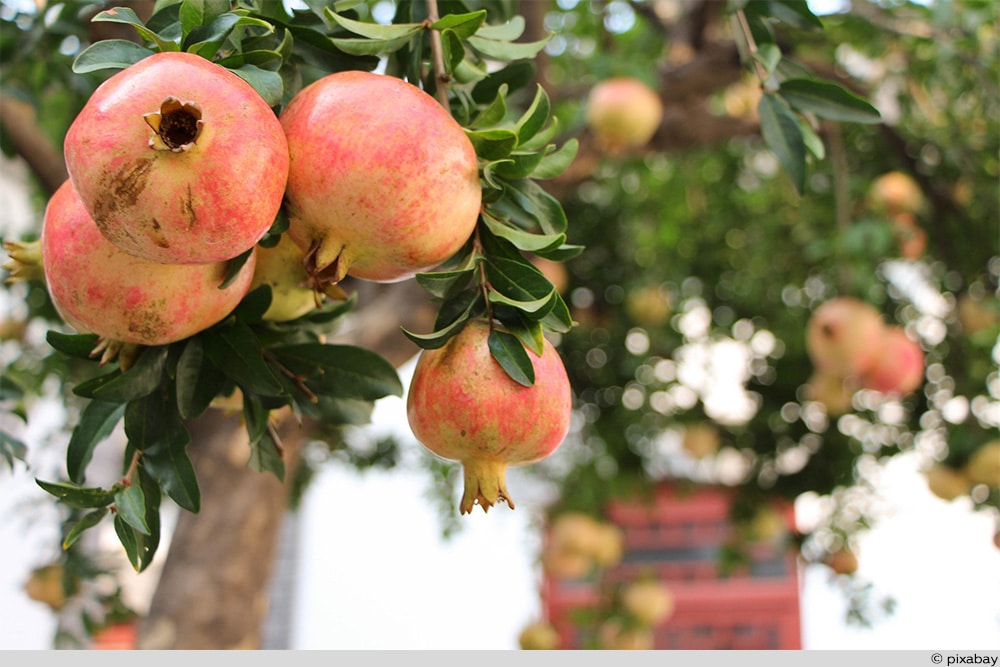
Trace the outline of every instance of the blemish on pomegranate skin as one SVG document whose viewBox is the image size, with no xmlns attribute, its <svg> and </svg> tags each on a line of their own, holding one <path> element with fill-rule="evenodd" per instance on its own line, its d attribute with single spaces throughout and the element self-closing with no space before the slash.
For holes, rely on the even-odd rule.
<svg viewBox="0 0 1000 667">
<path fill-rule="evenodd" d="M 130 165 L 104 178 L 103 190 L 107 193 L 106 197 L 99 199 L 96 203 L 93 217 L 98 226 L 104 229 L 107 222 L 107 217 L 114 213 L 128 210 L 136 205 L 148 182 L 153 160 L 148 158 L 142 158 L 135 161 Z"/>
</svg>

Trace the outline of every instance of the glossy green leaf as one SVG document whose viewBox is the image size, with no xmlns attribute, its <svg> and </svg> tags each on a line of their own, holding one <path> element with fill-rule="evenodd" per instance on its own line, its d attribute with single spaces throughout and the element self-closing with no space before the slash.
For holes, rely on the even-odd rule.
<svg viewBox="0 0 1000 667">
<path fill-rule="evenodd" d="M 180 23 L 182 36 L 186 36 L 194 29 L 204 24 L 209 23 L 222 14 L 229 10 L 230 6 L 229 0 L 181 0 L 178 17 Z"/>
<path fill-rule="evenodd" d="M 495 175 L 501 178 L 515 180 L 529 177 L 542 161 L 544 154 L 540 152 L 530 152 L 514 151 L 509 154 L 507 159 L 493 162 Z"/>
<path fill-rule="evenodd" d="M 551 110 L 551 104 L 547 94 L 542 86 L 538 84 L 534 99 L 529 107 L 517 122 L 514 129 L 518 138 L 518 143 L 522 144 L 532 138 L 545 124 L 549 118 Z"/>
<path fill-rule="evenodd" d="M 165 365 L 168 353 L 168 346 L 157 346 L 144 348 L 135 363 L 126 371 L 108 382 L 94 389 L 91 394 L 93 398 L 104 401 L 125 402 L 148 395 L 157 389 L 163 381 Z"/>
<path fill-rule="evenodd" d="M 484 22 L 487 15 L 486 9 L 462 14 L 449 14 L 442 17 L 438 20 L 430 25 L 431 29 L 442 31 L 449 30 L 454 32 L 459 39 L 466 39 L 477 33 Z"/>
<path fill-rule="evenodd" d="M 819 18 L 812 12 L 806 0 L 751 0 L 745 4 L 745 11 L 762 16 L 770 17 L 800 28 L 811 29 L 817 28 L 822 29 L 823 25 Z"/>
<path fill-rule="evenodd" d="M 205 360 L 201 337 L 192 337 L 186 342 L 178 359 L 175 374 L 176 399 L 179 415 L 186 420 L 194 419 L 204 413 L 225 384 L 225 377 Z"/>
<path fill-rule="evenodd" d="M 511 63 L 497 71 L 492 73 L 473 87 L 472 96 L 475 101 L 480 104 L 487 104 L 493 100 L 501 87 L 505 84 L 510 92 L 519 90 L 532 81 L 535 71 L 534 63 L 530 61 L 520 61 Z"/>
<path fill-rule="evenodd" d="M 125 404 L 93 400 L 86 403 L 80 415 L 80 420 L 74 428 L 67 447 L 66 462 L 67 470 L 70 480 L 76 483 L 83 483 L 85 470 L 91 460 L 93 452 L 97 445 L 110 435 L 124 415 Z"/>
<path fill-rule="evenodd" d="M 808 151 L 817 159 L 822 160 L 825 156 L 825 147 L 821 138 L 813 129 L 805 118 L 797 115 L 796 120 L 803 137 L 803 141 Z"/>
<path fill-rule="evenodd" d="M 191 436 L 171 401 L 152 396 L 140 401 L 130 403 L 126 412 L 126 429 L 130 446 L 141 451 L 140 466 L 180 507 L 192 512 L 198 512 L 200 505 L 200 492 L 194 469 L 186 450 Z"/>
<path fill-rule="evenodd" d="M 261 19 L 232 12 L 228 12 L 217 17 L 208 24 L 197 27 L 188 34 L 184 42 L 186 51 L 200 55 L 211 60 L 215 58 L 218 51 L 232 32 L 237 28 L 254 27 L 262 28 L 272 33 L 275 27 L 270 23 Z"/>
<path fill-rule="evenodd" d="M 85 531 L 98 525 L 109 512 L 109 508 L 100 508 L 87 513 L 78 521 L 72 527 L 63 540 L 62 547 L 65 551 L 75 544 Z"/>
<path fill-rule="evenodd" d="M 525 19 L 519 15 L 514 15 L 508 22 L 501 24 L 485 24 L 477 31 L 477 35 L 483 38 L 505 41 L 510 41 L 518 39 L 523 33 L 526 26 Z"/>
<path fill-rule="evenodd" d="M 766 43 L 759 46 L 753 58 L 762 65 L 768 74 L 774 71 L 781 59 L 782 55 L 780 48 L 776 44 L 770 43 Z"/>
<path fill-rule="evenodd" d="M 881 116 L 878 110 L 865 100 L 851 93 L 841 86 L 830 82 L 812 79 L 798 78 L 782 81 L 778 92 L 792 108 L 805 112 L 811 112 L 821 117 L 836 121 L 866 123 L 872 124 L 881 122 Z"/>
<path fill-rule="evenodd" d="M 450 74 L 456 70 L 465 58 L 465 49 L 461 38 L 451 29 L 441 32 L 441 42 L 446 72 Z"/>
<path fill-rule="evenodd" d="M 345 53 L 360 56 L 379 56 L 397 51 L 411 42 L 413 35 L 390 40 L 347 38 L 331 38 L 331 43 Z"/>
<path fill-rule="evenodd" d="M 496 96 L 467 126 L 471 129 L 486 128 L 495 126 L 504 121 L 507 115 L 506 95 L 507 89 L 506 84 L 502 84 L 499 89 Z"/>
<path fill-rule="evenodd" d="M 72 69 L 77 75 L 106 69 L 124 69 L 155 53 L 155 52 L 143 46 L 131 41 L 118 39 L 109 39 L 99 41 L 87 47 L 76 56 L 73 62 Z"/>
<path fill-rule="evenodd" d="M 117 511 L 117 515 L 131 527 L 145 535 L 150 533 L 149 527 L 146 523 L 146 516 L 145 498 L 141 487 L 137 485 L 128 485 L 118 490 L 114 495 L 115 504 Z"/>
<path fill-rule="evenodd" d="M 350 32 L 372 40 L 387 41 L 396 40 L 402 38 L 407 38 L 420 31 L 425 27 L 420 23 L 405 23 L 383 24 L 358 21 L 341 16 L 329 8 L 325 8 L 325 15 L 329 20 Z"/>
<path fill-rule="evenodd" d="M 541 323 L 544 327 L 552 331 L 560 333 L 565 333 L 571 330 L 574 325 L 571 314 L 567 305 L 559 293 L 554 291 L 551 297 L 551 304 L 544 318 L 542 318 Z"/>
<path fill-rule="evenodd" d="M 537 234 L 524 231 L 510 226 L 488 215 L 483 215 L 482 219 L 484 223 L 494 235 L 506 239 L 519 249 L 529 252 L 542 251 L 562 246 L 566 239 L 565 234 Z"/>
<path fill-rule="evenodd" d="M 518 43 L 486 38 L 479 36 L 472 36 L 467 41 L 468 45 L 486 57 L 504 61 L 527 59 L 533 58 L 541 51 L 551 38 L 551 34 L 544 39 L 533 42 Z"/>
<path fill-rule="evenodd" d="M 476 302 L 476 299 L 469 299 L 460 313 L 445 326 L 440 326 L 430 333 L 422 334 L 409 331 L 405 327 L 401 327 L 402 332 L 414 343 L 423 349 L 437 349 L 443 346 L 451 337 L 459 332 L 465 325 Z"/>
<path fill-rule="evenodd" d="M 249 438 L 249 447 L 250 451 L 247 464 L 249 468 L 258 472 L 272 472 L 280 481 L 284 481 L 285 467 L 281 449 L 268 427 L 268 420 L 269 412 L 264 408 L 256 397 L 244 395 L 244 406 L 243 410 L 246 428 Z"/>
<path fill-rule="evenodd" d="M 421 273 L 416 274 L 415 279 L 422 288 L 434 296 L 443 299 L 453 295 L 465 287 L 473 277 L 475 270 L 470 268 L 456 271 Z"/>
<path fill-rule="evenodd" d="M 501 193 L 505 186 L 498 171 L 506 164 L 514 164 L 514 160 L 510 158 L 499 159 L 487 163 L 482 166 L 481 174 L 483 180 L 488 187 Z"/>
<path fill-rule="evenodd" d="M 164 39 L 162 36 L 147 27 L 131 8 L 125 7 L 114 7 L 96 14 L 93 18 L 92 22 L 110 22 L 131 25 L 143 39 L 155 43 L 159 51 L 169 52 L 180 50 L 179 43 Z"/>
<path fill-rule="evenodd" d="M 510 198 L 525 215 L 520 218 L 519 222 L 536 225 L 544 234 L 556 234 L 565 232 L 567 225 L 567 219 L 561 203 L 532 180 L 526 179 L 509 183 L 507 192 Z"/>
<path fill-rule="evenodd" d="M 19 460 L 24 461 L 27 454 L 27 447 L 22 441 L 12 436 L 4 431 L 0 430 L 0 454 L 12 469 L 14 466 L 14 462 Z"/>
<path fill-rule="evenodd" d="M 758 107 L 762 135 L 766 145 L 776 156 L 784 167 L 797 191 L 801 193 L 804 187 L 806 167 L 805 158 L 805 146 L 801 131 L 795 118 L 785 104 L 771 93 L 765 93 L 760 99 Z"/>
<path fill-rule="evenodd" d="M 92 351 L 97 344 L 99 339 L 97 335 L 93 334 L 67 334 L 49 330 L 46 334 L 46 341 L 56 350 L 70 357 L 81 359 L 90 359 Z"/>
<path fill-rule="evenodd" d="M 491 355 L 514 381 L 524 386 L 533 386 L 535 379 L 534 367 L 524 346 L 516 336 L 506 332 L 495 329 L 490 332 L 488 339 L 488 345 Z"/>
<path fill-rule="evenodd" d="M 403 387 L 395 368 L 385 358 L 370 350 L 354 346 L 313 343 L 306 343 L 272 348 L 273 355 L 286 369 L 305 378 L 308 385 L 317 392 L 336 397 L 374 400 L 391 395 L 402 396 Z"/>
<path fill-rule="evenodd" d="M 251 329 L 244 323 L 236 321 L 233 325 L 203 337 L 204 353 L 213 365 L 244 389 L 259 394 L 275 396 L 283 395 L 284 387 L 276 378 L 272 369 L 263 359 L 263 347 Z"/>
<path fill-rule="evenodd" d="M 554 178 L 563 174 L 573 161 L 578 153 L 579 143 L 574 137 L 565 143 L 558 149 L 545 154 L 539 163 L 531 173 L 532 178 L 541 180 Z"/>
<path fill-rule="evenodd" d="M 284 87 L 281 75 L 277 72 L 264 69 L 251 64 L 247 64 L 230 70 L 252 86 L 257 93 L 263 98 L 268 105 L 274 107 L 281 103 Z"/>
<path fill-rule="evenodd" d="M 528 349 L 540 356 L 544 350 L 544 331 L 540 322 L 525 317 L 519 313 L 517 319 L 503 320 L 505 329 L 512 334 Z"/>
<path fill-rule="evenodd" d="M 57 482 L 47 482 L 37 479 L 35 483 L 50 494 L 62 501 L 72 506 L 84 509 L 104 507 L 113 503 L 115 491 L 96 487 L 82 487 L 72 484 Z"/>
<path fill-rule="evenodd" d="M 466 133 L 475 149 L 477 156 L 487 160 L 495 160 L 506 158 L 517 145 L 517 135 L 514 131 L 505 129 L 490 129 L 475 131 L 466 129 Z"/>
</svg>

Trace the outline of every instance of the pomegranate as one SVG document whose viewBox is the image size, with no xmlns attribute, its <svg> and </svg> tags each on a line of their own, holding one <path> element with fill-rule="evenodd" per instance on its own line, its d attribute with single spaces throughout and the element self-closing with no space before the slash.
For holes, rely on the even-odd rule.
<svg viewBox="0 0 1000 667">
<path fill-rule="evenodd" d="M 512 380 L 490 353 L 488 342 L 492 324 L 482 318 L 470 321 L 440 348 L 421 351 L 407 395 L 407 416 L 413 434 L 430 451 L 446 460 L 462 462 L 466 484 L 459 510 L 468 514 L 477 503 L 486 511 L 498 501 L 505 501 L 513 510 L 514 504 L 504 484 L 507 465 L 526 465 L 546 458 L 559 446 L 568 431 L 572 404 L 571 389 L 565 368 L 557 351 L 546 338 L 541 357 L 529 352 L 535 372 L 535 383 L 528 388 Z"/>
<path fill-rule="evenodd" d="M 519 645 L 522 650 L 554 650 L 559 648 L 560 642 L 560 637 L 555 627 L 548 622 L 539 620 L 531 623 L 523 628 L 518 637 L 518 641 Z"/>
<path fill-rule="evenodd" d="M 256 252 L 257 260 L 253 278 L 250 285 L 250 292 L 263 284 L 271 286 L 272 303 L 262 317 L 265 321 L 289 321 L 305 315 L 315 309 L 321 300 L 308 284 L 309 278 L 303 265 L 303 253 L 287 234 L 282 234 L 277 244 L 271 247 L 258 247 Z"/>
<path fill-rule="evenodd" d="M 80 332 L 94 333 L 105 339 L 141 345 L 162 345 L 186 338 L 218 322 L 231 312 L 247 292 L 257 256 L 252 254 L 235 279 L 224 289 L 219 288 L 226 274 L 226 264 L 161 264 L 140 259 L 124 252 L 103 237 L 74 190 L 70 181 L 66 181 L 50 199 L 46 207 L 41 235 L 42 258 L 47 287 L 55 308 L 68 324 Z"/>
<path fill-rule="evenodd" d="M 874 306 L 854 297 L 842 296 L 826 301 L 814 311 L 808 322 L 806 336 L 807 351 L 815 367 L 824 372 L 845 377 L 860 375 L 871 369 L 881 355 L 884 345 L 885 324 L 880 313 Z"/>
<path fill-rule="evenodd" d="M 611 153 L 616 153 L 643 146 L 650 141 L 660 124 L 663 116 L 663 106 L 659 95 L 643 81 L 629 77 L 615 77 L 597 83 L 591 90 L 587 102 L 585 114 L 586 122 L 600 148 Z"/>
<path fill-rule="evenodd" d="M 1000 487 L 1000 440 L 994 440 L 977 448 L 969 458 L 964 467 L 965 474 L 972 484 L 982 484 L 994 488 Z"/>
<path fill-rule="evenodd" d="M 838 574 L 844 574 L 849 575 L 856 572 L 859 564 L 858 559 L 854 552 L 846 547 L 842 547 L 829 555 L 825 562 L 832 571 Z"/>
<path fill-rule="evenodd" d="M 288 168 L 287 142 L 274 112 L 251 86 L 232 72 L 199 56 L 181 52 L 158 52 L 113 75 L 96 90 L 69 128 L 63 146 L 70 179 L 103 235 L 124 251 L 142 259 L 164 263 L 216 263 L 236 257 L 256 244 L 270 228 L 282 203 Z"/>
<path fill-rule="evenodd" d="M 949 501 L 968 494 L 972 486 L 971 482 L 964 472 L 942 463 L 936 463 L 925 472 L 926 482 L 931 493 L 939 498 Z"/>
<path fill-rule="evenodd" d="M 665 620 L 673 613 L 675 605 L 674 597 L 670 590 L 660 581 L 652 579 L 630 582 L 621 593 L 622 608 L 641 625 L 647 627 L 655 627 Z"/>
<path fill-rule="evenodd" d="M 376 282 L 396 282 L 432 268 L 447 260 L 468 241 L 477 223 L 482 194 L 475 151 L 463 129 L 435 99 L 419 88 L 396 77 L 357 71 L 329 74 L 299 91 L 279 116 L 288 140 L 290 163 L 286 197 L 290 221 L 288 233 L 307 254 L 307 268 L 318 288 L 341 281 L 347 275 Z"/>
<path fill-rule="evenodd" d="M 914 179 L 906 173 L 898 171 L 891 171 L 885 173 L 873 180 L 866 195 L 868 204 L 876 211 L 892 217 L 899 213 L 906 213 L 910 214 L 919 213 L 926 205 L 926 200 L 920 187 Z"/>
<path fill-rule="evenodd" d="M 911 394 L 921 386 L 924 377 L 925 355 L 918 342 L 910 338 L 901 327 L 893 326 L 886 329 L 882 353 L 875 362 L 861 377 L 861 383 L 863 387 L 884 393 L 905 396 Z"/>
<path fill-rule="evenodd" d="M 855 388 L 853 382 L 841 376 L 822 371 L 814 371 L 805 384 L 803 393 L 805 400 L 817 402 L 823 405 L 826 410 L 827 414 L 836 416 L 844 414 L 850 411 Z"/>
</svg>

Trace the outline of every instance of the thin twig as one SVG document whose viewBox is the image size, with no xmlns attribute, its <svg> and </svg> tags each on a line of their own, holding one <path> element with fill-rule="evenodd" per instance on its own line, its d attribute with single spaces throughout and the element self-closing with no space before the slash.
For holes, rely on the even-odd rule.
<svg viewBox="0 0 1000 667">
<path fill-rule="evenodd" d="M 431 49 L 435 86 L 435 96 L 445 109 L 450 108 L 447 92 L 447 88 L 450 78 L 445 68 L 441 35 L 438 30 L 430 29 Z M 428 25 L 435 23 L 439 20 L 439 13 L 437 0 L 427 0 Z"/>
<path fill-rule="evenodd" d="M 291 380 L 299 390 L 303 392 L 311 403 L 318 403 L 318 397 L 304 384 L 305 376 L 294 373 L 285 367 L 280 363 L 268 352 L 264 350 L 263 357 L 267 362 L 271 364 L 281 373 Z"/>
</svg>

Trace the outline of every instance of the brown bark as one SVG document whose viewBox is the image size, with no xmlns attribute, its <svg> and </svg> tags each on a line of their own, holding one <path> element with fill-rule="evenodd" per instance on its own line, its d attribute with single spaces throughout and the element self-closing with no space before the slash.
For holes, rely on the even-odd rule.
<svg viewBox="0 0 1000 667">
<path fill-rule="evenodd" d="M 8 134 L 17 154 L 23 157 L 31 171 L 36 177 L 47 194 L 51 195 L 68 177 L 62 154 L 37 124 L 34 110 L 30 104 L 7 96 L 0 95 L 0 122 Z"/>
</svg>

